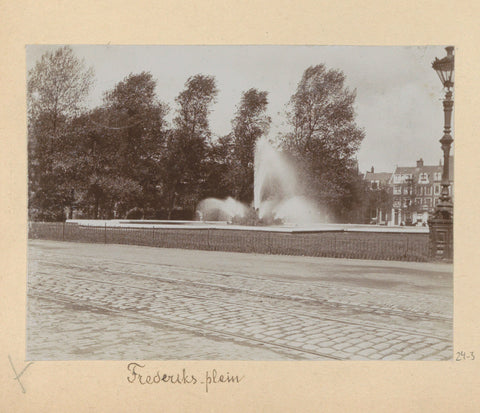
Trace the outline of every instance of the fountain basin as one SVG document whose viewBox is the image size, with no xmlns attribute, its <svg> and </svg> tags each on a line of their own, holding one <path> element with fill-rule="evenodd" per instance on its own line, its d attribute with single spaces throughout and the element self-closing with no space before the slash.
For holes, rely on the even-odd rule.
<svg viewBox="0 0 480 413">
<path fill-rule="evenodd" d="M 202 230 L 208 229 L 248 231 L 291 233 L 339 232 L 355 232 L 413 234 L 429 234 L 428 227 L 385 226 L 362 224 L 310 224 L 306 225 L 296 224 L 287 224 L 272 226 L 258 226 L 236 225 L 230 224 L 226 221 L 180 221 L 158 220 L 104 220 L 73 219 L 65 221 L 68 224 L 76 224 L 81 226 L 104 227 L 131 228 L 172 228 L 193 230 L 197 229 Z"/>
<path fill-rule="evenodd" d="M 428 229 L 423 227 L 383 227 L 370 225 L 324 224 L 304 226 L 283 226 L 254 227 L 230 225 L 225 222 L 185 222 L 121 220 L 70 220 L 66 223 L 59 222 L 49 223 L 33 222 L 29 223 L 28 237 L 32 239 L 46 239 L 50 240 L 107 244 L 121 244 L 138 246 L 263 254 L 294 255 L 321 257 L 414 261 L 430 261 L 431 257 Z M 228 256 L 219 257 L 211 259 L 228 259 Z"/>
</svg>

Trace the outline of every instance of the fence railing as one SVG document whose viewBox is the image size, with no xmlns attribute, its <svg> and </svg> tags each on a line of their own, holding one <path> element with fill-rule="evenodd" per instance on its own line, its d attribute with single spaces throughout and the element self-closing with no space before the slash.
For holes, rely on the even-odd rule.
<svg viewBox="0 0 480 413">
<path fill-rule="evenodd" d="M 122 244 L 168 248 L 174 248 L 270 254 L 369 259 L 412 261 L 430 261 L 429 233 L 363 232 L 334 231 L 296 233 L 210 228 L 191 229 L 187 228 L 139 228 L 82 226 L 75 224 L 30 222 L 29 227 L 29 238 L 80 242 Z"/>
</svg>

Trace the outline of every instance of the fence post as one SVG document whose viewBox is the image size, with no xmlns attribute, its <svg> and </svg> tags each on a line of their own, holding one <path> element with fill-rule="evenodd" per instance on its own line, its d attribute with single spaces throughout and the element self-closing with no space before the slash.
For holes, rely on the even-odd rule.
<svg viewBox="0 0 480 413">
<path fill-rule="evenodd" d="M 108 243 L 107 242 L 107 224 L 105 221 L 104 226 L 104 244 Z"/>
<path fill-rule="evenodd" d="M 65 222 L 63 222 L 62 231 L 62 241 L 65 241 Z"/>
</svg>

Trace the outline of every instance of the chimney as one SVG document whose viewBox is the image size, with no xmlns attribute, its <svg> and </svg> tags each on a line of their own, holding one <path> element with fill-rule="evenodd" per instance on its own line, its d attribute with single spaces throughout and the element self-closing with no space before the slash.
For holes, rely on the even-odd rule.
<svg viewBox="0 0 480 413">
<path fill-rule="evenodd" d="M 372 165 L 371 169 L 371 173 L 374 173 L 374 168 Z"/>
<path fill-rule="evenodd" d="M 422 158 L 421 157 L 418 161 L 417 159 L 417 168 L 420 168 L 424 166 L 424 163 Z"/>
</svg>

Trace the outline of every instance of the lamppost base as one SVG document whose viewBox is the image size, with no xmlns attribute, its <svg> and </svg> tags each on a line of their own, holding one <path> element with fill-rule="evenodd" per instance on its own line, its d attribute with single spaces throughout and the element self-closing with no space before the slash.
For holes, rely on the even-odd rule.
<svg viewBox="0 0 480 413">
<path fill-rule="evenodd" d="M 446 211 L 438 211 L 433 217 L 428 220 L 430 239 L 430 250 L 432 259 L 451 261 L 453 260 L 453 220 L 451 214 L 441 213 Z"/>
</svg>

